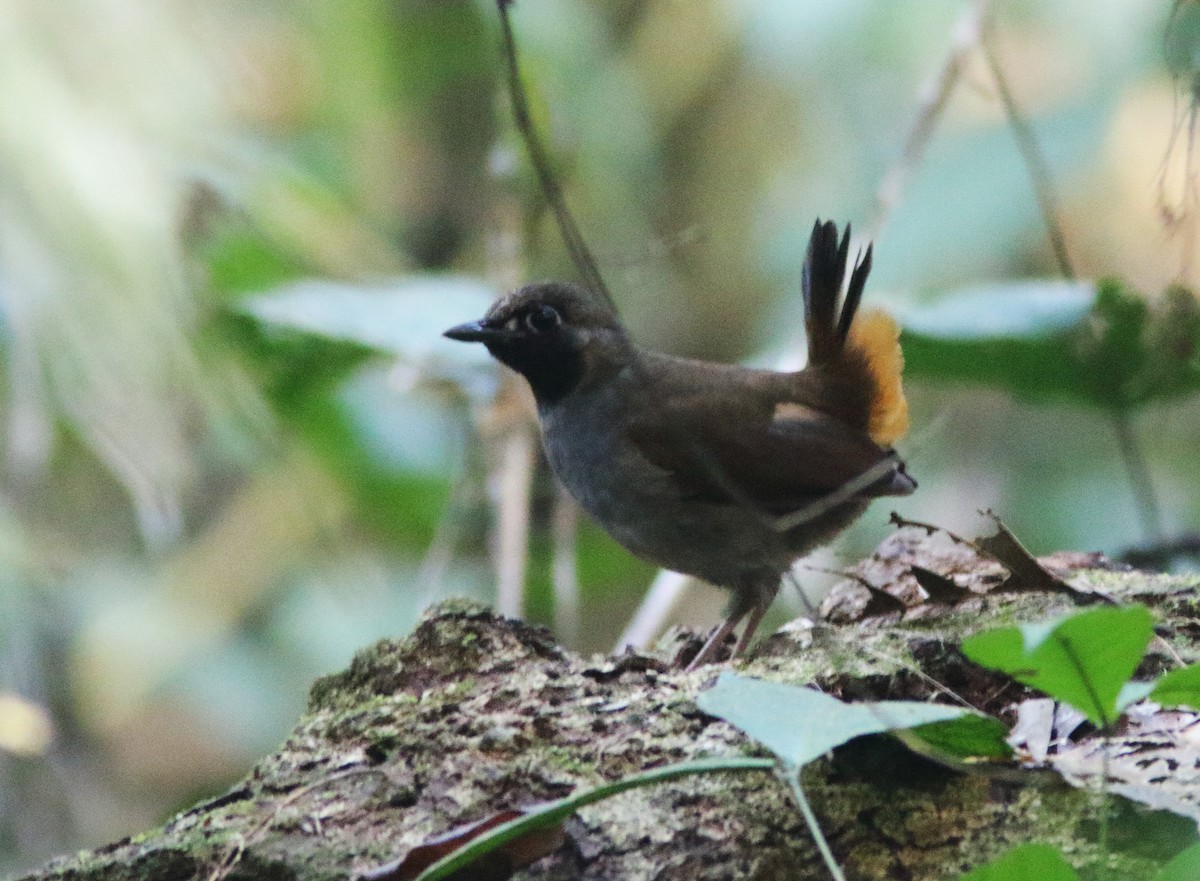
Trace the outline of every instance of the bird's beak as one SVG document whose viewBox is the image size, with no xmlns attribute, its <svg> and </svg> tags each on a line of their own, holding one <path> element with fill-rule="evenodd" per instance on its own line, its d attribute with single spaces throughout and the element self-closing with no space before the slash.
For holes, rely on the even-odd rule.
<svg viewBox="0 0 1200 881">
<path fill-rule="evenodd" d="M 484 320 L 479 320 L 458 325 L 444 331 L 443 335 L 453 340 L 468 342 L 489 342 L 509 335 L 504 329 L 491 326 Z"/>
</svg>

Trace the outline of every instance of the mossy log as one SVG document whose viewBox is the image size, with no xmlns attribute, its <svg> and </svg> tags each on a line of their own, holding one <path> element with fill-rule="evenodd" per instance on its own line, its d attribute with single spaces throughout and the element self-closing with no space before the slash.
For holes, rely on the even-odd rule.
<svg viewBox="0 0 1200 881">
<path fill-rule="evenodd" d="M 765 754 L 732 726 L 701 713 L 694 701 L 725 665 L 683 673 L 665 650 L 659 654 L 584 659 L 563 649 L 544 631 L 460 601 L 433 607 L 413 634 L 360 652 L 348 669 L 314 684 L 308 711 L 279 751 L 265 758 L 234 789 L 177 815 L 157 830 L 49 864 L 26 878 L 119 881 L 139 879 L 350 879 L 397 859 L 437 834 L 507 809 L 545 801 L 667 763 L 700 757 Z M 1011 766 L 998 772 L 961 773 L 918 757 L 883 736 L 856 740 L 805 770 L 806 790 L 848 879 L 949 879 L 1024 842 L 1056 844 L 1085 877 L 1096 877 L 1144 879 L 1196 834 L 1194 820 L 1069 785 L 1055 772 Z M 744 674 L 818 687 L 844 699 L 946 700 L 949 694 L 1002 717 L 1027 691 L 967 661 L 956 648 L 964 635 L 989 625 L 1039 619 L 1071 609 L 1074 600 L 1064 594 L 1020 590 L 1003 568 L 944 536 L 904 528 L 829 596 L 815 625 L 792 627 L 763 641 L 738 668 Z M 625 793 L 581 810 L 567 822 L 562 846 L 515 872 L 518 879 L 720 880 L 828 878 L 828 874 L 785 787 L 769 772 L 695 776 Z M 1080 588 L 1150 605 L 1161 624 L 1146 665 L 1162 669 L 1169 654 L 1191 660 L 1198 655 L 1197 580 L 1117 570 L 1095 555 L 1067 554 L 1044 559 L 1045 567 Z M 939 574 L 962 597 L 931 596 L 917 587 L 913 569 Z M 887 591 L 898 603 L 866 590 L 863 581 Z M 1107 851 L 1100 844 L 1107 811 Z"/>
</svg>

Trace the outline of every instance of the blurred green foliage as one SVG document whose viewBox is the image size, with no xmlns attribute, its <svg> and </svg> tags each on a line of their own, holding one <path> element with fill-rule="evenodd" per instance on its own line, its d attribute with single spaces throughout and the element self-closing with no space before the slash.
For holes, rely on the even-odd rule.
<svg viewBox="0 0 1200 881">
<path fill-rule="evenodd" d="M 494 7 L 486 0 L 271 3 L 63 2 L 0 5 L 0 338 L 4 465 L 0 484 L 0 696 L 17 695 L 55 729 L 45 752 L 21 755 L 0 745 L 0 873 L 136 831 L 234 779 L 289 729 L 313 677 L 343 664 L 367 640 L 407 632 L 429 601 L 454 593 L 490 598 L 500 439 L 526 416 L 518 397 L 481 353 L 440 340 L 438 329 L 477 316 L 492 294 L 522 280 L 572 273 L 506 118 Z M 1200 523 L 1195 286 L 1182 103 L 1170 77 L 1190 81 L 1185 21 L 1162 44 L 1171 9 L 1127 0 L 998 6 L 997 50 L 1048 156 L 1080 277 L 1120 280 L 1068 287 L 1043 281 L 1055 273 L 1030 185 L 982 66 L 972 62 L 906 186 L 882 210 L 874 194 L 898 159 L 926 88 L 952 45 L 962 2 L 826 4 L 811 0 L 714 0 L 683 6 L 634 0 L 517 0 L 514 10 L 532 101 L 570 200 L 635 336 L 646 345 L 692 356 L 797 363 L 799 265 L 814 215 L 852 221 L 878 241 L 869 300 L 904 314 L 915 434 L 904 450 L 922 486 L 902 513 L 968 532 L 979 508 L 993 508 L 1038 552 L 1059 547 L 1121 549 L 1141 539 L 1129 526 L 1133 503 L 1104 408 L 1137 408 L 1137 428 L 1171 529 Z M 607 650 L 655 573 L 585 522 L 576 539 L 583 651 Z M 552 621 L 553 489 L 543 468 L 533 478 L 527 614 Z M 883 537 L 887 508 L 878 508 L 814 566 L 831 568 Z M 699 602 L 682 617 L 709 624 L 718 611 Z"/>
<path fill-rule="evenodd" d="M 1081 403 L 1112 411 L 1128 411 L 1200 392 L 1200 303 L 1188 289 L 1172 285 L 1155 301 L 1127 288 L 1120 280 L 1108 278 L 1093 285 L 1059 282 L 996 286 L 948 295 L 931 306 L 906 314 L 903 346 L 910 377 L 972 382 L 1003 388 L 1022 400 Z"/>
</svg>

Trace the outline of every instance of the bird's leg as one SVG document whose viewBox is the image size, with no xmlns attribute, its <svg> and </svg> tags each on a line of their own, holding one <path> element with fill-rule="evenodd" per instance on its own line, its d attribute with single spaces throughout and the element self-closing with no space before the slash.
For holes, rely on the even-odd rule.
<svg viewBox="0 0 1200 881">
<path fill-rule="evenodd" d="M 742 656 L 748 647 L 754 634 L 759 626 L 769 607 L 771 601 L 770 597 L 762 598 L 749 610 L 747 622 L 734 650 L 731 660 Z"/>
<path fill-rule="evenodd" d="M 724 622 L 706 641 L 697 655 L 685 668 L 686 673 L 712 661 L 724 640 L 743 619 L 748 619 L 744 630 L 735 647 L 730 660 L 736 659 L 744 653 L 779 590 L 779 576 L 774 573 L 759 573 L 757 577 L 749 578 L 735 593 L 730 613 Z"/>
<path fill-rule="evenodd" d="M 685 672 L 690 672 L 711 661 L 726 638 L 751 609 L 747 608 L 736 608 L 706 641 L 698 653 L 685 668 Z"/>
<path fill-rule="evenodd" d="M 773 602 L 778 592 L 780 584 L 780 576 L 772 571 L 761 575 L 748 583 L 745 590 L 740 596 L 747 609 L 748 617 L 746 625 L 732 655 L 731 660 L 742 656 L 749 646 L 760 624 Z"/>
</svg>

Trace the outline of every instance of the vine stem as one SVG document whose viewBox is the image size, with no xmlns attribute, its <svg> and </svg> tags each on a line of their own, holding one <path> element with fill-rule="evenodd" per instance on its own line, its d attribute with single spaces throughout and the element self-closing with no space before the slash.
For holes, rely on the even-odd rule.
<svg viewBox="0 0 1200 881">
<path fill-rule="evenodd" d="M 615 312 L 616 306 L 591 253 L 567 204 L 560 185 L 553 172 L 547 149 L 540 138 L 534 125 L 522 76 L 515 37 L 510 16 L 511 0 L 498 0 L 501 26 L 506 76 L 514 120 L 525 144 L 527 153 L 543 194 L 554 216 L 571 259 L 588 287 Z"/>
<path fill-rule="evenodd" d="M 980 44 L 1018 147 L 1026 166 L 1060 272 L 1067 280 L 1075 280 L 1076 274 L 1067 250 L 1065 236 L 1059 217 L 1059 213 L 1047 161 L 1042 152 L 1033 128 L 1022 112 L 1011 91 L 995 50 L 991 34 L 985 32 Z"/>
<path fill-rule="evenodd" d="M 923 160 L 927 148 L 952 96 L 962 77 L 963 68 L 972 52 L 980 42 L 984 25 L 988 17 L 990 0 L 976 0 L 963 11 L 953 28 L 953 42 L 936 76 L 920 94 L 918 112 L 911 126 L 900 155 L 885 173 L 876 190 L 874 214 L 867 238 L 875 242 L 898 203 L 911 177 Z"/>
<path fill-rule="evenodd" d="M 1145 536 L 1148 542 L 1160 542 L 1164 536 L 1160 506 L 1144 452 L 1138 440 L 1128 413 L 1123 410 L 1114 410 L 1111 417 L 1121 457 L 1131 484 Z"/>
<path fill-rule="evenodd" d="M 779 773 L 787 784 L 807 825 L 817 847 L 832 877 L 837 881 L 847 881 L 833 853 L 803 790 L 799 779 L 801 767 L 787 762 Z"/>
<path fill-rule="evenodd" d="M 1063 277 L 1071 281 L 1077 277 L 1066 246 L 1066 239 L 1048 165 L 1032 126 L 1021 110 L 1008 84 L 994 46 L 993 34 L 985 33 L 980 44 L 1033 187 L 1057 264 Z M 1130 480 L 1145 535 L 1151 541 L 1161 540 L 1163 531 L 1160 508 L 1144 453 L 1133 430 L 1128 414 L 1123 411 L 1117 411 L 1111 416 L 1121 456 Z"/>
</svg>

